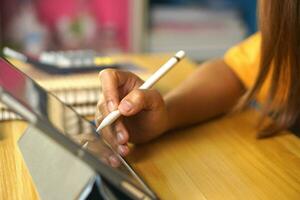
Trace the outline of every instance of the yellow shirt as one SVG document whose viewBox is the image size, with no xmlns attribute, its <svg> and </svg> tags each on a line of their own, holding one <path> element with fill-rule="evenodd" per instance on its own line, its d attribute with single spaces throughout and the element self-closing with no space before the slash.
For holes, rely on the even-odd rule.
<svg viewBox="0 0 300 200">
<path fill-rule="evenodd" d="M 246 89 L 251 88 L 255 82 L 258 73 L 260 60 L 260 53 L 261 37 L 261 33 L 256 33 L 250 37 L 239 44 L 229 49 L 226 53 L 224 57 L 225 62 L 233 71 L 239 78 L 244 85 Z M 266 80 L 266 82 L 262 88 L 262 89 L 258 95 L 258 100 L 261 101 L 266 98 L 267 90 L 269 84 L 269 80 Z"/>
</svg>

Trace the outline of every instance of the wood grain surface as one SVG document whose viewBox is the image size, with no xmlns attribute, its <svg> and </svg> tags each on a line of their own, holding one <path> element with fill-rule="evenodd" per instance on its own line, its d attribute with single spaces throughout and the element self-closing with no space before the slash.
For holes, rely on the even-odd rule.
<svg viewBox="0 0 300 200">
<path fill-rule="evenodd" d="M 256 139 L 256 135 L 255 124 L 259 114 L 251 109 L 242 113 L 238 113 L 208 122 L 203 124 L 179 131 L 171 132 L 148 144 L 136 147 L 128 159 L 138 173 L 142 175 L 146 181 L 162 199 L 268 199 L 272 200 L 295 199 L 299 199 L 300 195 L 300 140 L 294 135 L 288 132 L 281 133 L 282 135 L 266 139 Z"/>
<path fill-rule="evenodd" d="M 288 132 L 284 132 L 282 135 L 266 139 L 256 140 L 255 124 L 259 114 L 251 109 L 247 111 L 220 118 L 186 129 L 171 132 L 147 144 L 133 147 L 132 153 L 127 159 L 136 170 L 162 199 L 279 199 L 300 199 L 300 139 Z M 0 122 L 0 199 L 39 199 L 38 194 L 17 145 L 17 141 L 24 131 L 27 125 L 25 122 L 18 121 Z M 169 74 L 159 82 L 157 87 L 164 93 L 184 80 L 195 68 L 195 64 L 186 59 Z M 152 71 L 167 60 L 168 56 L 154 56 L 141 55 L 127 57 Z"/>
</svg>

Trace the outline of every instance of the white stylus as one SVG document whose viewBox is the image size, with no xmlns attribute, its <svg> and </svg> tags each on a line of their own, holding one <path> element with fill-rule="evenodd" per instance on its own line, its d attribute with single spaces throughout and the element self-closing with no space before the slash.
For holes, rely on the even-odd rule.
<svg viewBox="0 0 300 200">
<path fill-rule="evenodd" d="M 183 51 L 179 51 L 163 65 L 153 74 L 138 88 L 141 89 L 149 89 L 168 72 L 173 67 L 181 60 L 184 58 L 185 54 L 185 52 Z M 96 132 L 98 132 L 105 127 L 110 125 L 117 119 L 121 116 L 121 114 L 119 110 L 115 110 L 108 114 L 103 120 L 96 130 Z"/>
</svg>

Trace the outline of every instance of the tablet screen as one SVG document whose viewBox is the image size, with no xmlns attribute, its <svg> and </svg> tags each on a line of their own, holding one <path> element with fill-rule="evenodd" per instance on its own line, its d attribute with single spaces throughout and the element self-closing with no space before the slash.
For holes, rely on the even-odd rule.
<svg viewBox="0 0 300 200">
<path fill-rule="evenodd" d="M 127 163 L 123 160 L 121 156 L 116 153 L 115 148 L 116 144 L 110 143 L 101 136 L 96 134 L 94 125 L 80 116 L 71 108 L 62 103 L 60 100 L 50 93 L 47 92 L 39 86 L 31 79 L 4 60 L 0 58 L 0 85 L 5 91 L 9 91 L 10 95 L 12 96 L 30 111 L 39 117 L 39 118 L 48 122 L 63 134 L 83 148 L 91 153 L 100 160 L 110 166 L 109 160 L 109 156 L 113 155 L 117 156 L 120 160 L 121 165 L 117 169 L 127 174 L 133 181 L 146 191 L 150 191 L 148 187 L 144 183 L 134 172 Z M 109 127 L 105 130 L 105 134 L 110 134 L 111 129 Z"/>
</svg>

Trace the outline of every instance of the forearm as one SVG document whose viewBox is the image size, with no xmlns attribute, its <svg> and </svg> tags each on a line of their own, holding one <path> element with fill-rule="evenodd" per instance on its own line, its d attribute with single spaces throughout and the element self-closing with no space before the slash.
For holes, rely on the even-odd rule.
<svg viewBox="0 0 300 200">
<path fill-rule="evenodd" d="M 169 115 L 169 129 L 172 129 L 197 123 L 222 114 L 226 112 L 232 108 L 244 92 L 244 87 L 236 76 L 226 64 L 220 59 L 207 62 L 200 66 L 198 70 L 178 87 L 165 96 L 165 100 Z"/>
</svg>

